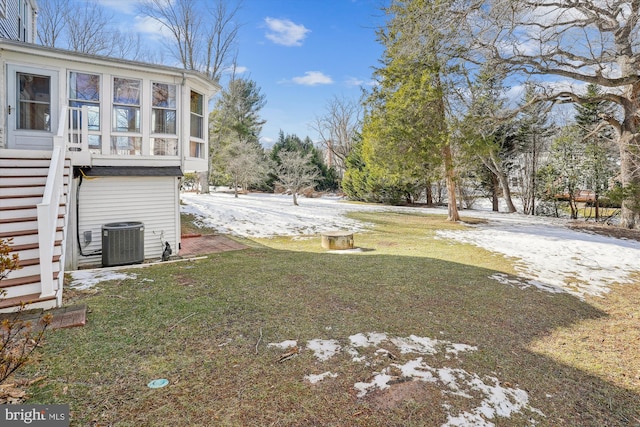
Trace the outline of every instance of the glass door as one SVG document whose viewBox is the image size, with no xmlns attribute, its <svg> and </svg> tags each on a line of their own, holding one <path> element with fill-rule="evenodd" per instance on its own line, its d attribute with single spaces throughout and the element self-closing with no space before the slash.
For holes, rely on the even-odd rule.
<svg viewBox="0 0 640 427">
<path fill-rule="evenodd" d="M 22 67 L 15 65 L 8 65 L 8 90 L 7 109 L 8 139 L 7 144 L 8 148 L 43 150 L 52 148 L 53 136 L 57 130 L 58 105 L 57 86 L 58 80 L 56 71 L 38 69 L 31 67 Z"/>
</svg>

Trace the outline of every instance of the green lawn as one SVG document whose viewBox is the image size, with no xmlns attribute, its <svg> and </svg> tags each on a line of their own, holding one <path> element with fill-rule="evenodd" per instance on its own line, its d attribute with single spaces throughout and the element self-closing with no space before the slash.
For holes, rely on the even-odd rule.
<svg viewBox="0 0 640 427">
<path fill-rule="evenodd" d="M 71 303 L 82 302 L 90 307 L 86 327 L 50 332 L 37 361 L 21 373 L 30 377 L 47 376 L 31 388 L 29 403 L 70 403 L 74 426 L 332 426 L 441 426 L 452 416 L 471 415 L 486 403 L 486 390 L 526 393 L 527 404 L 491 421 L 496 426 L 550 426 L 640 426 L 640 366 L 637 360 L 640 283 L 613 291 L 605 300 L 580 301 L 574 297 L 503 285 L 488 277 L 497 272 L 514 274 L 512 262 L 476 247 L 434 238 L 436 229 L 465 227 L 434 216 L 358 213 L 357 219 L 371 223 L 371 231 L 354 236 L 361 253 L 325 253 L 320 247 L 320 237 L 309 239 L 280 238 L 256 240 L 248 250 L 211 255 L 205 260 L 167 264 L 129 271 L 135 278 L 101 283 L 88 292 L 69 292 Z M 435 354 L 403 353 L 391 340 L 372 347 L 354 349 L 365 360 L 354 363 L 350 336 L 375 332 L 398 338 L 419 337 L 440 340 Z M 343 349 L 323 362 L 316 357 L 307 342 L 318 339 L 332 341 Z M 358 397 L 355 383 L 369 383 L 381 372 L 395 377 L 386 388 Z M 410 380 L 399 368 L 421 357 L 422 370 L 441 377 L 432 381 Z M 284 350 L 267 344 L 296 339 L 301 351 L 294 358 L 277 362 Z M 467 381 L 481 387 L 460 389 L 445 381 L 444 373 L 453 373 L 460 385 Z M 156 378 L 167 378 L 170 385 L 159 389 L 147 388 L 147 383 Z M 456 344 L 475 346 L 476 350 L 453 353 L 444 349 Z M 305 376 L 328 372 L 335 375 L 313 384 Z"/>
</svg>

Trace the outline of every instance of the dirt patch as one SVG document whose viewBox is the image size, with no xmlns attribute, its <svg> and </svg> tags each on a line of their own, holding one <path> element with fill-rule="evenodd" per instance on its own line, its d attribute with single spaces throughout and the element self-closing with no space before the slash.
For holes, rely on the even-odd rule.
<svg viewBox="0 0 640 427">
<path fill-rule="evenodd" d="M 602 224 L 598 224 L 576 221 L 569 223 L 569 228 L 574 230 L 581 231 L 617 238 L 640 241 L 640 229 L 627 229 L 619 227 Z"/>
<path fill-rule="evenodd" d="M 435 386 L 431 386 L 426 382 L 409 380 L 401 380 L 393 384 L 387 389 L 373 393 L 370 397 L 370 402 L 377 410 L 392 410 L 406 405 L 412 402 L 423 402 L 432 399 L 434 395 L 439 397 L 442 393 Z"/>
</svg>

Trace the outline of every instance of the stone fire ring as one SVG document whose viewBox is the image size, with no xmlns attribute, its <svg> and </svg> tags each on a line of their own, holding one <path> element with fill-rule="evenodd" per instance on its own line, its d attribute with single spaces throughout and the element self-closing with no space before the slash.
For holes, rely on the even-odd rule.
<svg viewBox="0 0 640 427">
<path fill-rule="evenodd" d="M 321 244 L 324 249 L 333 250 L 346 250 L 354 248 L 354 240 L 353 233 L 348 231 L 328 231 L 321 233 Z"/>
</svg>

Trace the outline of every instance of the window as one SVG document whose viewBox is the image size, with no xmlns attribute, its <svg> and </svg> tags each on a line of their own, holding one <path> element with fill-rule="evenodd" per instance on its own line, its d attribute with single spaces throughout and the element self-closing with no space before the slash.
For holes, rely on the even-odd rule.
<svg viewBox="0 0 640 427">
<path fill-rule="evenodd" d="M 159 83 L 152 83 L 152 133 L 169 134 L 176 135 L 176 86 L 174 85 Z"/>
<path fill-rule="evenodd" d="M 140 133 L 140 93 L 141 81 L 136 79 L 114 78 L 113 81 L 113 131 L 118 132 L 125 132 Z"/>
<path fill-rule="evenodd" d="M 178 156 L 178 143 L 176 138 L 151 138 L 151 154 L 159 156 Z"/>
<path fill-rule="evenodd" d="M 203 123 L 204 119 L 203 114 L 203 96 L 197 92 L 191 91 L 190 114 L 191 119 L 190 122 L 190 136 L 201 139 L 203 138 Z"/>
<path fill-rule="evenodd" d="M 190 156 L 196 158 L 204 158 L 204 145 L 205 144 L 194 141 L 190 141 Z"/>
<path fill-rule="evenodd" d="M 100 121 L 100 76 L 98 75 L 75 72 L 70 72 L 69 77 L 69 106 L 73 108 L 78 108 L 87 107 L 87 117 L 82 119 L 86 120 L 90 134 L 89 139 L 89 148 L 94 152 L 101 152 L 101 137 L 99 133 L 101 128 Z M 74 120 L 73 127 L 80 128 L 83 124 L 78 113 L 73 115 Z M 91 134 L 92 130 L 97 133 Z"/>
<path fill-rule="evenodd" d="M 110 153 L 120 155 L 141 155 L 142 137 L 120 136 L 112 136 L 111 141 L 111 148 Z"/>
<path fill-rule="evenodd" d="M 19 94 L 18 95 L 18 102 L 17 129 L 51 131 L 51 114 L 50 110 L 51 96 L 50 77 L 17 72 Z"/>
<path fill-rule="evenodd" d="M 189 153 L 191 157 L 200 158 L 205 158 L 205 146 L 203 142 L 195 140 L 193 139 L 198 139 L 202 140 L 204 137 L 204 129 L 203 125 L 204 121 L 204 114 L 203 95 L 193 91 L 191 91 L 190 108 L 190 135 L 191 137 Z"/>
</svg>

